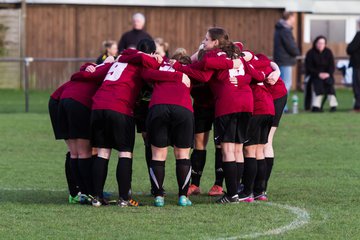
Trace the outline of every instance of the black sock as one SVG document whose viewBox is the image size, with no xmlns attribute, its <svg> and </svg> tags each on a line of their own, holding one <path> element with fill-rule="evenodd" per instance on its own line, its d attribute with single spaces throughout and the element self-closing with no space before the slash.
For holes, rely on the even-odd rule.
<svg viewBox="0 0 360 240">
<path fill-rule="evenodd" d="M 243 176 L 244 192 L 245 194 L 249 194 L 253 193 L 254 183 L 257 171 L 257 163 L 256 158 L 245 158 L 244 161 L 244 172 Z"/>
<path fill-rule="evenodd" d="M 257 162 L 257 172 L 254 185 L 254 193 L 258 193 L 259 194 L 265 191 L 266 175 L 266 171 L 267 171 L 266 167 L 266 163 L 265 159 L 255 161 Z"/>
<path fill-rule="evenodd" d="M 264 191 L 268 190 L 267 189 L 268 182 L 270 178 L 273 166 L 274 161 L 274 157 L 270 158 L 265 158 L 266 164 L 266 178 L 265 189 Z"/>
<path fill-rule="evenodd" d="M 242 162 L 236 162 L 237 170 L 237 182 L 238 186 L 240 186 L 242 177 L 243 176 L 244 168 L 244 163 Z"/>
<path fill-rule="evenodd" d="M 191 183 L 199 187 L 200 185 L 200 181 L 205 164 L 206 160 L 206 150 L 200 150 L 194 149 L 191 155 L 191 162 L 192 170 L 191 179 Z"/>
<path fill-rule="evenodd" d="M 190 182 L 191 172 L 191 161 L 188 159 L 177 159 L 176 162 L 176 173 L 179 191 L 179 196 L 185 195 L 186 196 L 187 194 Z"/>
<path fill-rule="evenodd" d="M 164 194 L 163 184 L 165 176 L 165 161 L 163 161 L 151 160 L 150 167 L 150 171 L 149 169 L 151 179 L 154 183 L 154 192 L 155 196 L 163 196 Z"/>
<path fill-rule="evenodd" d="M 233 162 L 223 162 L 223 167 L 224 175 L 227 191 L 227 195 L 231 197 L 237 194 L 237 166 L 235 161 L 231 161 Z"/>
<path fill-rule="evenodd" d="M 119 197 L 125 200 L 129 200 L 129 190 L 131 189 L 132 171 L 132 159 L 130 158 L 126 158 L 122 157 L 124 158 L 119 158 L 117 167 L 116 176 L 118 184 L 119 193 Z"/>
<path fill-rule="evenodd" d="M 216 177 L 215 181 L 215 185 L 222 186 L 223 184 L 224 175 L 223 170 L 222 153 L 222 149 L 220 148 L 216 148 L 215 153 L 215 177 Z"/>
<path fill-rule="evenodd" d="M 106 182 L 106 181 L 108 173 L 108 169 L 109 161 L 107 161 L 104 169 L 103 178 L 103 190 Z"/>
<path fill-rule="evenodd" d="M 92 173 L 93 187 L 93 191 L 94 195 L 98 197 L 103 198 L 103 190 L 104 174 L 106 166 L 107 165 L 109 160 L 101 157 L 98 157 L 94 159 L 93 158 Z"/>
<path fill-rule="evenodd" d="M 151 189 L 154 190 L 156 187 L 154 182 L 150 174 L 150 168 L 152 157 L 152 155 L 151 146 L 145 145 L 145 155 L 148 171 L 151 185 Z"/>
<path fill-rule="evenodd" d="M 78 191 L 83 192 L 84 192 L 85 188 L 84 184 L 81 179 L 78 164 L 78 159 L 76 158 L 71 158 L 70 156 L 70 165 L 71 175 L 72 175 L 78 190 Z"/>
<path fill-rule="evenodd" d="M 74 178 L 71 173 L 70 155 L 70 152 L 67 152 L 66 156 L 65 167 L 65 173 L 68 186 L 69 194 L 73 197 L 75 197 L 79 191 L 78 186 L 77 188 L 76 182 Z"/>
<path fill-rule="evenodd" d="M 93 194 L 92 174 L 92 158 L 88 158 L 80 159 L 79 157 L 78 161 L 79 173 L 81 179 L 84 184 L 84 193 L 87 194 Z"/>
</svg>

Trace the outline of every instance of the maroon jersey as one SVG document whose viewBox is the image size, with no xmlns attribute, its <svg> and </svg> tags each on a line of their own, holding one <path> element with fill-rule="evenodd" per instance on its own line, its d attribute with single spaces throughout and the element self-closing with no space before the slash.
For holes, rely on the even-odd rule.
<svg viewBox="0 0 360 240">
<path fill-rule="evenodd" d="M 186 108 L 193 112 L 192 102 L 190 95 L 190 89 L 186 85 L 182 83 L 182 79 L 183 73 L 175 71 L 169 64 L 163 63 L 158 70 L 148 69 L 143 69 L 143 78 L 147 81 L 153 84 L 153 91 L 149 107 L 160 104 L 169 104 L 181 106 Z"/>
<path fill-rule="evenodd" d="M 193 64 L 188 67 L 181 68 L 179 65 L 175 66 L 180 70 L 196 79 L 207 80 L 209 81 L 209 85 L 215 97 L 215 117 L 219 117 L 225 115 L 238 112 L 253 112 L 252 94 L 249 85 L 252 75 L 257 78 L 264 79 L 264 75 L 252 69 L 243 61 L 243 68 L 239 69 L 233 69 L 233 61 L 227 58 L 226 54 L 218 50 L 214 50 L 207 53 L 202 61 L 196 64 Z M 237 77 L 239 84 L 236 86 L 230 82 L 230 77 Z M 197 72 L 202 68 L 202 73 Z"/>
<path fill-rule="evenodd" d="M 251 88 L 253 93 L 254 103 L 254 110 L 253 115 L 264 115 L 268 114 L 271 115 L 275 115 L 275 111 L 274 106 L 272 95 L 270 93 L 268 89 L 265 85 L 263 81 L 257 81 L 259 80 L 253 78 L 250 85 Z M 251 60 L 249 64 L 252 66 L 255 66 L 255 68 L 260 69 L 265 72 L 265 74 L 269 71 L 268 67 L 270 67 L 270 61 L 266 60 L 267 61 L 261 61 L 256 57 Z M 260 68 L 261 65 L 266 66 Z"/>
<path fill-rule="evenodd" d="M 60 100 L 61 95 L 64 90 L 65 89 L 68 84 L 69 86 L 70 81 L 69 81 L 67 82 L 66 82 L 59 87 L 52 93 L 50 97 L 55 100 Z"/>
<path fill-rule="evenodd" d="M 272 97 L 274 100 L 282 97 L 286 95 L 287 95 L 287 90 L 283 81 L 280 77 L 277 82 L 273 85 L 268 84 L 270 83 L 264 82 L 264 83 L 267 88 L 272 96 Z M 254 66 L 256 69 L 264 71 L 267 77 L 273 70 L 270 65 L 270 61 L 265 55 L 261 54 L 256 54 L 256 56 L 258 59 L 259 60 L 255 62 L 263 62 L 258 65 L 254 65 Z"/>
<path fill-rule="evenodd" d="M 93 104 L 92 109 L 104 109 L 119 112 L 126 115 L 133 116 L 133 111 L 136 100 L 143 85 L 143 82 L 141 74 L 143 67 L 151 67 L 158 68 L 159 64 L 152 58 L 147 55 L 135 50 L 124 50 L 118 62 L 113 63 L 111 67 L 107 73 L 103 82 L 93 98 Z"/>
<path fill-rule="evenodd" d="M 112 64 L 110 63 L 98 65 L 94 73 L 83 71 L 78 72 L 72 75 L 71 79 L 61 95 L 61 99 L 70 98 L 80 103 L 89 108 L 93 107 L 92 106 L 92 98 L 100 86 L 102 81 L 106 75 L 107 71 L 108 71 Z M 85 70 L 85 68 L 82 67 L 81 69 Z"/>
</svg>

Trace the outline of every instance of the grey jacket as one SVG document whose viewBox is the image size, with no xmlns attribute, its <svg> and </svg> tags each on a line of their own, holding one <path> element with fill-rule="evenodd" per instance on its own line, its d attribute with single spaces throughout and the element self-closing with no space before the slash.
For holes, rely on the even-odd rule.
<svg viewBox="0 0 360 240">
<path fill-rule="evenodd" d="M 275 26 L 274 41 L 274 50 L 273 54 L 274 60 L 279 66 L 291 66 L 295 64 L 296 62 L 296 56 L 300 55 L 300 52 L 295 42 L 294 38 L 292 34 L 292 27 L 287 24 L 285 20 L 281 19 L 280 19 Z"/>
</svg>

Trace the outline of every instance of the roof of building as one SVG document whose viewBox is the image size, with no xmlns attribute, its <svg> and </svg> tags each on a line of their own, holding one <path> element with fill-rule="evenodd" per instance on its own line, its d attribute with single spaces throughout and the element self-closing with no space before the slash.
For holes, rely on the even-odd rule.
<svg viewBox="0 0 360 240">
<path fill-rule="evenodd" d="M 302 12 L 341 14 L 360 14 L 360 0 L 298 0 L 240 0 L 183 0 L 140 0 L 136 1 L 130 0 L 99 0 L 95 1 L 87 0 L 24 0 L 29 4 L 65 4 L 88 5 L 112 5 L 135 6 L 149 6 L 172 7 L 214 7 L 237 8 L 283 8 L 290 11 Z M 0 3 L 20 3 L 22 0 L 0 0 Z"/>
</svg>

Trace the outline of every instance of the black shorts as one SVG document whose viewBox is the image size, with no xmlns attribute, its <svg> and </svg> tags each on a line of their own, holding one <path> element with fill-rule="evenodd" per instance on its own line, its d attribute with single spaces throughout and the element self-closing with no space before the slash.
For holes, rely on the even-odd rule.
<svg viewBox="0 0 360 240">
<path fill-rule="evenodd" d="M 135 127 L 134 118 L 130 116 L 114 111 L 110 110 L 93 110 L 91 117 L 91 141 L 93 146 L 99 148 L 115 149 L 119 151 L 126 152 L 133 152 L 134 145 L 135 141 Z"/>
<path fill-rule="evenodd" d="M 266 144 L 268 141 L 268 137 L 272 124 L 273 120 L 273 116 L 271 115 L 257 115 L 251 117 L 249 123 L 247 131 L 247 136 L 248 140 L 245 144 L 246 146 L 253 145 L 262 144 Z"/>
<path fill-rule="evenodd" d="M 160 105 L 155 105 L 150 108 L 146 124 L 147 128 L 148 139 L 150 144 L 156 147 L 166 147 L 170 145 L 175 146 L 179 148 L 189 148 L 193 146 L 194 134 L 194 117 L 192 112 L 186 108 L 180 106 L 168 104 L 158 104 Z"/>
<path fill-rule="evenodd" d="M 134 118 L 137 130 L 137 134 L 138 133 L 146 132 L 146 120 L 148 113 L 149 109 L 149 101 L 140 100 L 136 105 L 134 111 Z"/>
<path fill-rule="evenodd" d="M 274 127 L 278 127 L 279 125 L 280 120 L 282 116 L 285 106 L 287 102 L 287 95 L 286 95 L 282 97 L 274 100 L 275 114 L 274 119 L 273 117 L 273 122 L 272 126 Z"/>
<path fill-rule="evenodd" d="M 248 125 L 249 120 L 252 114 L 248 112 L 241 112 L 229 114 L 215 118 L 214 129 L 214 139 L 216 146 L 223 142 L 238 143 L 242 144 L 247 140 L 246 136 L 246 132 Z"/>
<path fill-rule="evenodd" d="M 61 99 L 59 104 L 59 108 L 58 117 L 60 134 L 61 139 L 90 139 L 90 126 L 91 110 L 79 102 L 69 98 Z"/>
<path fill-rule="evenodd" d="M 59 114 L 58 116 L 59 109 L 59 105 L 60 101 L 52 98 L 49 99 L 48 107 L 50 118 L 54 134 L 56 140 L 62 139 L 60 130 L 59 125 Z"/>
<path fill-rule="evenodd" d="M 195 105 L 193 106 L 194 110 L 195 130 L 195 134 L 207 132 L 211 130 L 214 119 L 215 109 L 212 107 L 208 108 L 204 107 L 200 107 Z"/>
</svg>

